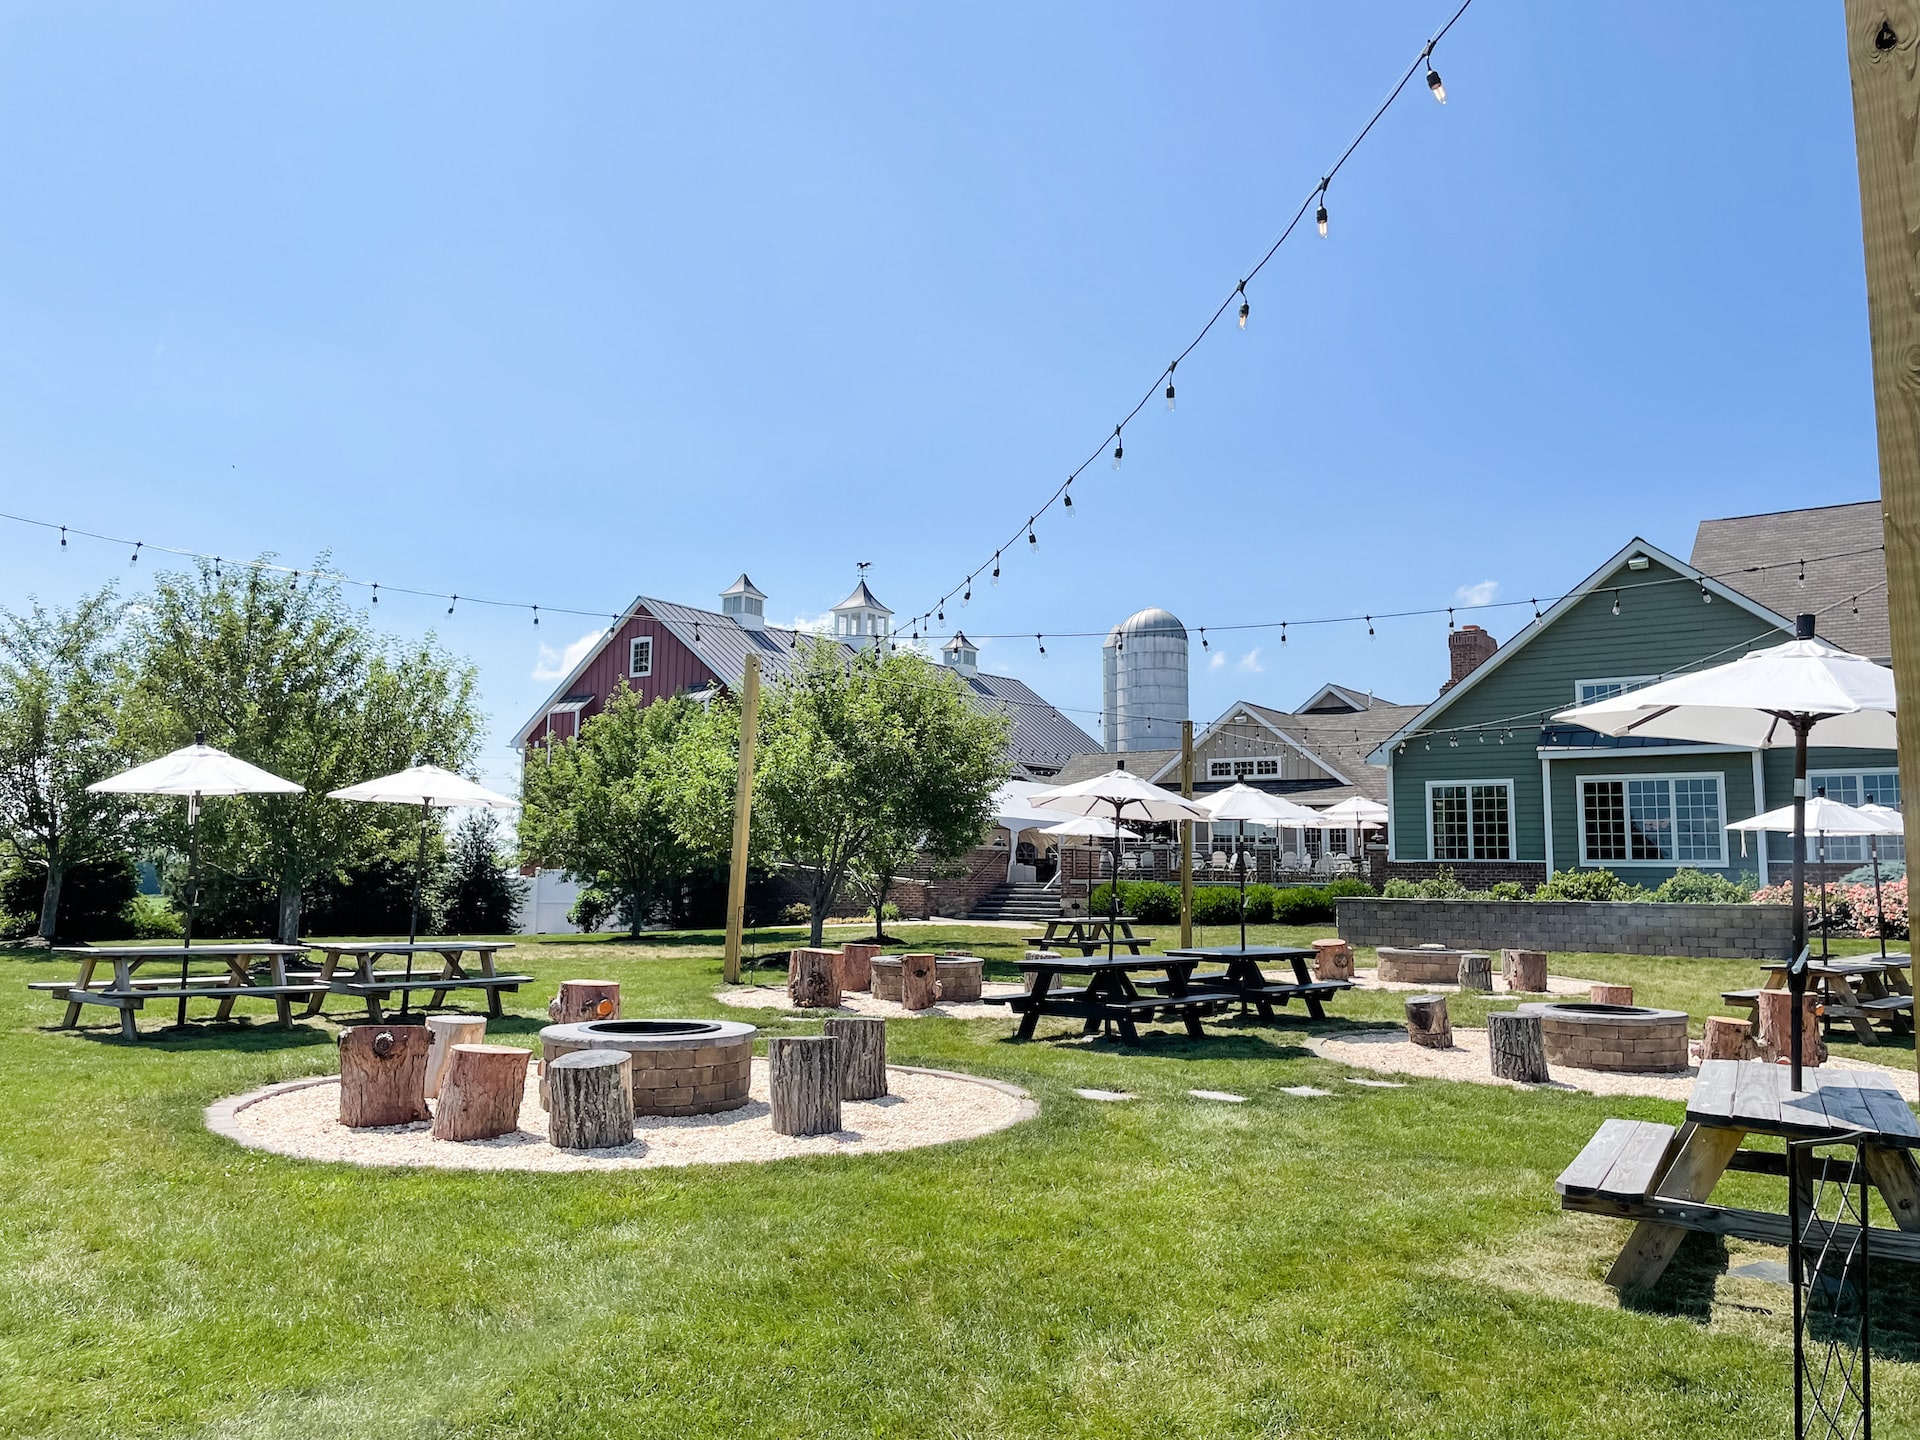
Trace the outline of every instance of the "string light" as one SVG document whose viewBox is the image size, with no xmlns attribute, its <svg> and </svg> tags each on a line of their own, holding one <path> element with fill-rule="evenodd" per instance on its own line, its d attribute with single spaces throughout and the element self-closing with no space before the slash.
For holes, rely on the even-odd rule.
<svg viewBox="0 0 1920 1440">
<path fill-rule="evenodd" d="M 1208 651 L 1210 647 L 1205 628 L 1201 628 L 1199 632 L 1202 640 L 1203 652 Z"/>
<path fill-rule="evenodd" d="M 992 584 L 997 588 L 1001 574 L 1000 557 L 1000 552 L 996 551 L 994 561 L 991 578 Z"/>
<path fill-rule="evenodd" d="M 969 576 L 966 589 L 963 594 L 962 601 L 963 605 L 970 603 L 971 595 L 971 576 Z"/>
<path fill-rule="evenodd" d="M 1535 598 L 1530 598 L 1530 602 L 1533 607 L 1533 617 L 1536 622 L 1542 619 L 1542 615 L 1537 597 Z"/>
<path fill-rule="evenodd" d="M 538 628 L 540 624 L 539 605 L 532 605 L 532 623 L 535 628 Z M 697 626 L 696 628 L 696 642 L 698 639 Z"/>
<path fill-rule="evenodd" d="M 1287 622 L 1281 622 L 1281 628 L 1280 641 L 1283 646 L 1287 643 Z"/>
<path fill-rule="evenodd" d="M 143 542 L 135 542 L 135 544 L 129 560 L 129 565 L 136 565 L 138 561 Z"/>
<path fill-rule="evenodd" d="M 1447 613 L 1448 617 L 1448 630 L 1451 632 L 1455 630 L 1455 620 L 1453 607 L 1448 607 Z"/>
<path fill-rule="evenodd" d="M 1165 392 L 1166 409 L 1170 412 L 1175 411 L 1175 395 L 1174 374 L 1178 361 L 1176 360 L 1169 364 L 1167 371 L 1167 384 Z"/>
<path fill-rule="evenodd" d="M 1030 549 L 1037 548 L 1037 535 L 1034 528 L 1034 517 L 1030 517 L 1028 524 L 1028 531 L 1027 538 Z"/>
<path fill-rule="evenodd" d="M 374 582 L 371 587 L 370 605 L 378 606 L 379 601 L 379 596 L 378 592 L 379 588 L 378 582 Z"/>
<path fill-rule="evenodd" d="M 63 525 L 60 528 L 60 546 L 63 550 L 68 548 L 67 533 L 67 527 Z"/>
<path fill-rule="evenodd" d="M 1712 596 L 1703 579 L 1700 583 L 1699 590 L 1701 600 L 1703 604 L 1710 604 L 1712 601 Z"/>
<path fill-rule="evenodd" d="M 1115 443 L 1112 455 L 1112 468 L 1117 471 L 1121 468 L 1124 450 L 1121 430 L 1121 426 L 1116 426 L 1114 433 Z"/>
<path fill-rule="evenodd" d="M 1611 614 L 1617 618 L 1621 613 L 1621 604 L 1618 590 L 1616 590 L 1613 595 L 1611 610 Z"/>
<path fill-rule="evenodd" d="M 1237 292 L 1241 298 L 1241 303 L 1238 310 L 1238 328 L 1244 332 L 1247 328 L 1248 321 L 1250 314 L 1250 304 L 1245 295 L 1246 280 L 1239 281 Z"/>
<path fill-rule="evenodd" d="M 1805 566 L 1805 561 L 1803 558 L 1799 563 L 1799 568 L 1798 579 L 1799 583 L 1804 584 L 1806 579 Z"/>
<path fill-rule="evenodd" d="M 1447 97 L 1445 87 L 1440 76 L 1431 64 L 1430 57 L 1432 50 L 1431 42 L 1422 58 L 1426 61 L 1426 83 L 1437 102 L 1444 106 Z"/>
<path fill-rule="evenodd" d="M 1320 200 L 1315 212 L 1315 221 L 1318 234 L 1321 238 L 1326 238 L 1328 234 L 1328 212 L 1325 202 L 1327 186 L 1330 182 L 1330 176 L 1322 179 L 1319 190 Z"/>
<path fill-rule="evenodd" d="M 1373 637 L 1375 633 L 1371 615 L 1365 617 L 1368 629 L 1368 633 L 1369 639 Z"/>
<path fill-rule="evenodd" d="M 1036 634 L 1035 637 L 1038 647 L 1039 655 L 1043 657 L 1047 654 L 1042 635 Z"/>
<path fill-rule="evenodd" d="M 452 616 L 458 601 L 458 595 L 453 595 L 450 599 L 446 614 Z M 616 616 L 611 618 L 616 626 L 619 622 L 619 617 Z"/>
<path fill-rule="evenodd" d="M 219 556 L 215 556 L 213 567 L 216 581 L 222 583 L 224 579 L 221 560 Z"/>
<path fill-rule="evenodd" d="M 300 574 L 299 570 L 295 569 L 290 575 L 287 590 L 289 597 L 293 594 L 296 588 Z"/>
<path fill-rule="evenodd" d="M 1071 519 L 1074 515 L 1074 504 L 1069 488 L 1062 491 L 1063 506 L 1067 517 Z M 1067 486 L 1071 486 L 1071 478 L 1068 479 Z"/>
</svg>

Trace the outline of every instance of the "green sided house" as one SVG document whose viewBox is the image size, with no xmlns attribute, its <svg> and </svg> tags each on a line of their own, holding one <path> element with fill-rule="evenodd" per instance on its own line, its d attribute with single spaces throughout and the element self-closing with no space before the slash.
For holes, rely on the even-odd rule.
<svg viewBox="0 0 1920 1440">
<path fill-rule="evenodd" d="M 1505 879 L 1535 884 L 1559 869 L 1605 868 L 1643 886 L 1657 884 L 1681 867 L 1769 881 L 1791 857 L 1790 837 L 1730 837 L 1726 825 L 1791 801 L 1792 751 L 1756 751 L 1643 737 L 1614 738 L 1551 721 L 1553 713 L 1685 671 L 1708 667 L 1792 638 L 1794 614 L 1813 612 L 1820 639 L 1887 664 L 1890 648 L 1879 503 L 1868 503 L 1702 522 L 1689 562 L 1636 538 L 1502 647 L 1474 626 L 1450 634 L 1454 673 L 1442 693 L 1370 754 L 1369 763 L 1387 768 L 1390 811 L 1388 872 L 1416 880 L 1444 863 L 1475 888 Z M 1846 803 L 1901 803 L 1894 752 L 1817 749 L 1810 756 L 1811 785 Z M 1828 862 L 1845 869 L 1865 861 L 1864 840 L 1828 840 Z M 1883 857 L 1902 856 L 1898 840 L 1881 844 Z"/>
</svg>

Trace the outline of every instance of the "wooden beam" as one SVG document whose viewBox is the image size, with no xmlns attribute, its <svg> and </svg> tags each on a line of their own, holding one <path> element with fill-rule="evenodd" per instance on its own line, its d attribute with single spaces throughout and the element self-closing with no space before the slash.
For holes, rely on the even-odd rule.
<svg viewBox="0 0 1920 1440">
<path fill-rule="evenodd" d="M 750 844 L 750 824 L 760 693 L 760 656 L 750 652 L 745 658 L 740 721 L 738 769 L 728 891 L 727 926 L 723 970 L 724 981 L 730 984 L 739 982 L 742 956 L 745 894 Z"/>
<path fill-rule="evenodd" d="M 1920 149 L 1920 4 L 1914 0 L 1845 0 L 1844 10 L 1855 123 L 1883 511 L 1883 524 L 1896 689 L 1906 697 L 1920 696 Z M 1908 703 L 1897 714 L 1897 732 L 1902 794 L 1920 797 L 1920 705 Z M 1909 855 L 1920 855 L 1920 804 L 1906 804 L 1905 838 Z"/>
<path fill-rule="evenodd" d="M 1192 946 L 1193 836 L 1194 821 L 1181 821 L 1178 828 L 1182 846 L 1181 875 L 1180 945 L 1184 949 Z M 1193 722 L 1189 719 L 1182 722 L 1181 794 L 1188 799 L 1193 799 Z"/>
</svg>

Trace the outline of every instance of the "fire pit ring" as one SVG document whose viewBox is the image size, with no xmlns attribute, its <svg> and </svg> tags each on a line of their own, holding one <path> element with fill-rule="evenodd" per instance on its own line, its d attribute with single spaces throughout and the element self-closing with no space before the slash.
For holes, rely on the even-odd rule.
<svg viewBox="0 0 1920 1440">
<path fill-rule="evenodd" d="M 1540 1017 L 1548 1063 L 1601 1071 L 1626 1072 L 1679 1071 L 1689 1069 L 1688 1018 L 1686 1012 L 1638 1006 L 1622 1006 L 1580 1001 L 1534 1002 L 1520 1006 L 1517 1013 Z"/>
<path fill-rule="evenodd" d="M 747 1104 L 755 1026 L 735 1021 L 656 1019 L 622 1019 L 551 1025 L 541 1029 L 542 1050 L 540 1095 L 543 1107 L 547 1102 L 546 1065 L 563 1054 L 585 1049 L 613 1049 L 631 1054 L 635 1113 L 639 1115 L 681 1116 L 711 1114 L 740 1108 Z"/>
</svg>

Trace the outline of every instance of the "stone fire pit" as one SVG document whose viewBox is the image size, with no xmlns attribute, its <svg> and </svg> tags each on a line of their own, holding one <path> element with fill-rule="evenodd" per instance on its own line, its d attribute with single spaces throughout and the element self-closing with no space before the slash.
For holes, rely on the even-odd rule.
<svg viewBox="0 0 1920 1440">
<path fill-rule="evenodd" d="M 1540 1017 L 1547 1058 L 1550 1063 L 1601 1071 L 1683 1071 L 1689 1069 L 1688 1018 L 1684 1012 L 1634 1006 L 1571 1002 L 1533 1002 L 1519 1006 L 1519 1013 Z"/>
<path fill-rule="evenodd" d="M 586 1049 L 612 1049 L 631 1053 L 635 1114 L 645 1116 L 685 1116 L 709 1114 L 741 1108 L 748 1102 L 753 1040 L 758 1027 L 735 1021 L 623 1019 L 546 1026 L 541 1030 L 542 1050 L 541 1104 L 547 1105 L 546 1065 L 563 1054 Z"/>
</svg>

